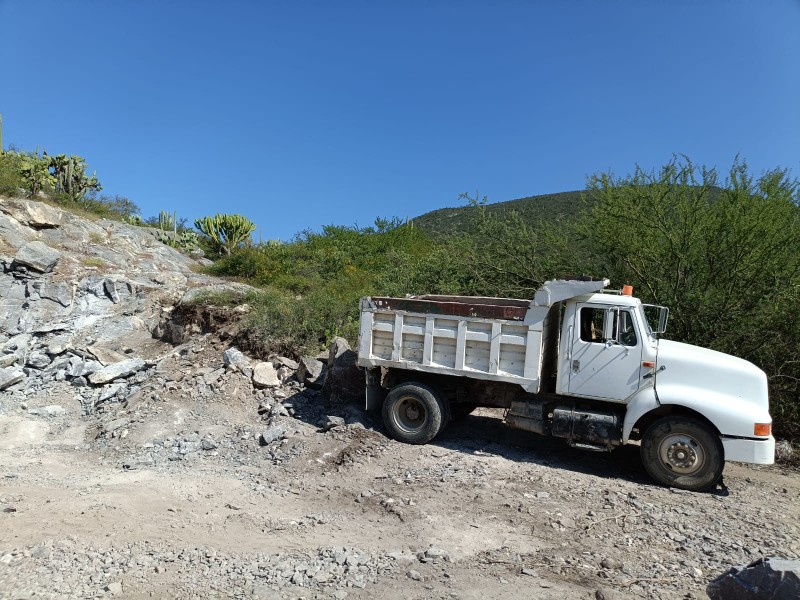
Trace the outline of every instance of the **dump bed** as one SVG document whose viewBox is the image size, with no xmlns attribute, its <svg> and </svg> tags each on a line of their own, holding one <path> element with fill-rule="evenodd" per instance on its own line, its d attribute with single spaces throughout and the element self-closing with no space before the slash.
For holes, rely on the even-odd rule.
<svg viewBox="0 0 800 600">
<path fill-rule="evenodd" d="M 538 392 L 550 361 L 547 355 L 557 353 L 559 322 L 559 303 L 569 298 L 598 291 L 608 284 L 608 280 L 594 281 L 547 281 L 536 293 L 533 300 L 454 296 L 413 296 L 405 298 L 371 297 L 362 298 L 358 365 L 366 367 L 386 367 L 518 384 L 531 393 Z"/>
</svg>

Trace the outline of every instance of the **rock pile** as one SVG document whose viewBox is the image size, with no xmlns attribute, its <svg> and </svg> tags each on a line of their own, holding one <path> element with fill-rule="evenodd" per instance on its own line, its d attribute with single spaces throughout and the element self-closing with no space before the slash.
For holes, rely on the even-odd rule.
<svg viewBox="0 0 800 600">
<path fill-rule="evenodd" d="M 100 589 L 108 596 L 124 597 L 141 585 L 158 585 L 159 581 L 169 580 L 170 584 L 166 592 L 179 597 L 281 598 L 283 589 L 307 589 L 310 593 L 324 592 L 325 596 L 342 600 L 347 597 L 349 589 L 362 589 L 376 582 L 378 577 L 392 573 L 405 563 L 403 553 L 376 554 L 357 548 L 320 548 L 313 553 L 269 554 L 233 554 L 206 547 L 189 547 L 177 550 L 170 546 L 147 543 L 136 543 L 110 548 L 87 547 L 76 554 L 75 544 L 69 540 L 50 541 L 20 552 L 0 554 L 0 564 L 14 567 L 15 580 L 9 583 L 16 589 L 34 591 L 41 598 L 95 597 Z M 45 582 L 37 575 L 41 570 L 55 574 Z"/>
</svg>

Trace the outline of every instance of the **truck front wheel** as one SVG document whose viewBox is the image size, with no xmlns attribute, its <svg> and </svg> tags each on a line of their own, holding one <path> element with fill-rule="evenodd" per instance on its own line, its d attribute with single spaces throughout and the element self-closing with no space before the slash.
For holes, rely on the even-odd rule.
<svg viewBox="0 0 800 600">
<path fill-rule="evenodd" d="M 393 388 L 388 394 L 384 401 L 382 411 L 384 424 L 393 438 L 404 443 L 417 444 L 424 444 L 432 440 L 440 431 L 446 423 L 446 414 L 443 402 L 435 391 L 427 385 L 419 383 L 403 383 Z"/>
<path fill-rule="evenodd" d="M 708 425 L 697 419 L 686 416 L 668 416 L 655 421 L 644 433 L 641 444 L 641 455 L 644 466 L 650 476 L 657 481 L 665 485 L 693 491 L 703 490 L 715 484 L 720 478 L 724 465 L 723 449 L 718 435 Z"/>
</svg>

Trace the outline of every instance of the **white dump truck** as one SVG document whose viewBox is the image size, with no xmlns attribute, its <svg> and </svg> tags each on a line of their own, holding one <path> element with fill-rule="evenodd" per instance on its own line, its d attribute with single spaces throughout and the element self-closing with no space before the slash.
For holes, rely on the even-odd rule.
<svg viewBox="0 0 800 600">
<path fill-rule="evenodd" d="M 383 421 L 391 436 L 404 443 L 425 444 L 437 436 L 451 420 L 465 416 L 478 406 L 505 407 L 505 422 L 513 427 L 567 440 L 573 446 L 593 450 L 610 450 L 619 445 L 640 441 L 643 465 L 654 479 L 666 485 L 692 490 L 703 490 L 719 481 L 725 460 L 769 465 L 775 461 L 766 375 L 756 366 L 735 356 L 659 338 L 666 328 L 668 308 L 641 304 L 627 285 L 619 292 L 607 292 L 608 279 L 547 281 L 530 300 L 454 296 L 366 297 L 361 300 L 358 364 L 367 370 L 367 409 L 382 408 Z"/>
</svg>

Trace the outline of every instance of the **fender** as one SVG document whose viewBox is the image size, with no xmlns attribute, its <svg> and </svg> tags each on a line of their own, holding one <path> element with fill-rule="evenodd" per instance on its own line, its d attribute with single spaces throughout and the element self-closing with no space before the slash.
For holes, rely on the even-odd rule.
<svg viewBox="0 0 800 600">
<path fill-rule="evenodd" d="M 768 410 L 742 398 L 721 394 L 706 389 L 699 395 L 697 389 L 678 385 L 660 386 L 657 396 L 653 387 L 648 387 L 639 391 L 628 403 L 623 425 L 622 444 L 628 443 L 631 431 L 638 420 L 647 413 L 663 405 L 670 405 L 686 407 L 707 418 L 723 436 L 754 438 L 754 424 L 772 422 Z"/>
<path fill-rule="evenodd" d="M 661 405 L 677 405 L 684 406 L 693 410 L 707 418 L 718 430 L 724 436 L 750 438 L 767 438 L 754 435 L 754 423 L 771 423 L 771 418 L 767 407 L 755 402 L 750 399 L 706 389 L 699 390 L 695 387 L 682 385 L 676 382 L 665 385 L 659 385 L 657 397 Z"/>
<path fill-rule="evenodd" d="M 627 444 L 630 436 L 631 431 L 638 420 L 644 415 L 660 406 L 658 398 L 656 396 L 653 386 L 651 385 L 639 390 L 628 402 L 623 424 L 622 439 L 622 444 Z"/>
</svg>

